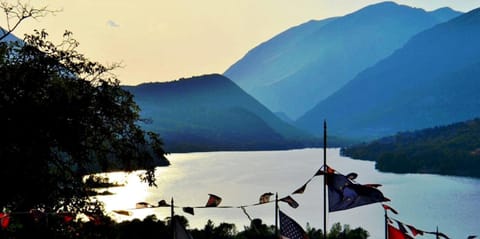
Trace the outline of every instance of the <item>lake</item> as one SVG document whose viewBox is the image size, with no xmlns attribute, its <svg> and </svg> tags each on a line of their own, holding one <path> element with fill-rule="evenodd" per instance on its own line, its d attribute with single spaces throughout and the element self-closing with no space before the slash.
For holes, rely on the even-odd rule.
<svg viewBox="0 0 480 239">
<path fill-rule="evenodd" d="M 109 176 L 119 181 L 127 180 L 126 186 L 108 189 L 116 195 L 98 197 L 105 202 L 107 211 L 130 209 L 135 207 L 135 203 L 144 201 L 154 204 L 163 199 L 169 202 L 173 198 L 176 207 L 205 206 L 210 193 L 222 197 L 221 206 L 239 206 L 257 203 L 260 195 L 266 192 L 278 192 L 279 198 L 290 195 L 301 205 L 295 210 L 285 203 L 279 201 L 279 208 L 305 228 L 307 223 L 312 227 L 323 229 L 323 177 L 314 177 L 303 194 L 291 194 L 314 175 L 323 163 L 323 149 L 301 149 L 299 150 L 272 151 L 222 152 L 183 153 L 167 155 L 172 166 L 158 168 L 156 174 L 158 187 L 150 187 L 140 182 L 134 174 L 126 176 L 122 173 L 114 173 Z M 359 174 L 356 182 L 363 184 L 372 183 L 383 184 L 379 189 L 392 201 L 386 203 L 398 211 L 398 215 L 388 214 L 396 219 L 426 231 L 434 231 L 438 229 L 452 238 L 465 238 L 469 235 L 480 235 L 480 223 L 477 217 L 480 213 L 480 180 L 471 178 L 422 174 L 401 174 L 383 173 L 375 170 L 374 162 L 362 161 L 340 156 L 339 149 L 327 149 L 327 165 L 344 174 L 355 172 Z M 328 229 L 334 223 L 349 224 L 352 228 L 361 227 L 369 231 L 371 238 L 384 238 L 384 211 L 380 202 L 343 211 L 328 213 L 327 220 Z M 203 228 L 209 218 L 217 225 L 222 222 L 235 223 L 239 231 L 251 222 L 240 208 L 195 208 L 195 215 L 184 213 L 180 208 L 176 208 L 175 212 L 189 219 L 190 228 Z M 259 218 L 268 225 L 274 225 L 274 203 L 269 203 L 245 208 L 248 214 L 253 218 Z M 170 216 L 170 208 L 132 209 L 133 216 L 110 214 L 118 220 L 128 220 L 154 214 L 160 219 Z M 431 234 L 419 238 L 435 238 Z"/>
</svg>

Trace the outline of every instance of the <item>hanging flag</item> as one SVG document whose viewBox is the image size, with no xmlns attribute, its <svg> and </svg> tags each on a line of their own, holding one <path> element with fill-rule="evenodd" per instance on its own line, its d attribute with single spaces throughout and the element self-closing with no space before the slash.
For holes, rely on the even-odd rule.
<svg viewBox="0 0 480 239">
<path fill-rule="evenodd" d="M 303 194 L 306 189 L 307 185 L 311 180 L 310 178 L 305 184 L 293 192 L 292 194 Z"/>
<path fill-rule="evenodd" d="M 10 221 L 10 217 L 9 214 L 1 212 L 0 213 L 0 226 L 2 229 L 6 229 L 8 226 Z"/>
<path fill-rule="evenodd" d="M 404 224 L 397 220 L 394 220 L 397 222 L 398 228 L 402 233 L 407 234 L 409 233 L 404 225 Z"/>
<path fill-rule="evenodd" d="M 382 206 L 384 209 L 385 210 L 389 210 L 393 212 L 394 214 L 398 214 L 398 212 L 396 210 L 389 206 L 385 204 L 382 204 Z"/>
<path fill-rule="evenodd" d="M 139 209 L 146 208 L 150 208 L 154 207 L 154 206 L 146 202 L 137 202 L 136 205 L 136 207 L 134 208 Z"/>
<path fill-rule="evenodd" d="M 209 198 L 207 202 L 205 207 L 217 207 L 221 202 L 222 200 L 223 199 L 215 195 L 211 194 L 209 194 Z"/>
<path fill-rule="evenodd" d="M 287 196 L 278 200 L 281 201 L 288 203 L 292 208 L 296 208 L 300 205 L 290 196 Z"/>
<path fill-rule="evenodd" d="M 129 211 L 125 210 L 113 210 L 113 212 L 118 214 L 127 216 L 131 216 L 133 214 Z"/>
<path fill-rule="evenodd" d="M 423 231 L 418 229 L 413 226 L 409 225 L 406 226 L 410 229 L 410 232 L 411 230 L 413 236 L 422 235 L 425 233 Z"/>
<path fill-rule="evenodd" d="M 301 226 L 295 221 L 291 218 L 289 217 L 280 210 L 279 211 L 280 230 L 281 238 L 284 239 L 308 239 L 308 236 Z"/>
<path fill-rule="evenodd" d="M 158 203 L 158 207 L 169 207 L 170 205 L 164 200 L 160 200 Z"/>
<path fill-rule="evenodd" d="M 352 173 L 348 174 L 348 177 L 338 173 L 326 173 L 326 182 L 328 186 L 328 190 L 329 210 L 331 212 L 349 209 L 361 206 L 379 202 L 390 201 L 389 199 L 385 198 L 381 192 L 376 187 L 365 185 L 358 184 L 353 182 L 350 178 L 356 178 L 356 173 Z M 375 186 L 380 186 L 376 184 L 375 184 Z"/>
<path fill-rule="evenodd" d="M 440 237 L 447 239 L 450 239 L 448 236 L 443 233 L 436 231 L 438 232 L 424 232 L 424 233 L 436 235 L 437 238 L 441 238 Z"/>
<path fill-rule="evenodd" d="M 388 235 L 388 239 L 413 239 L 412 237 L 406 234 L 405 234 L 400 230 L 396 228 L 389 224 L 388 225 L 388 231 L 387 229 Z"/>
<path fill-rule="evenodd" d="M 174 219 L 175 223 L 175 239 L 193 239 L 193 238 L 183 225 L 179 222 L 179 220 Z"/>
<path fill-rule="evenodd" d="M 267 203 L 270 202 L 270 197 L 274 194 L 270 192 L 267 193 L 265 193 L 260 196 L 259 200 L 259 204 Z"/>
<path fill-rule="evenodd" d="M 320 176 L 325 174 L 325 172 L 324 167 L 322 167 L 318 170 L 317 171 L 314 176 Z M 335 170 L 332 168 L 328 166 L 324 166 L 326 167 L 326 172 L 329 173 L 335 173 Z"/>
<path fill-rule="evenodd" d="M 188 214 L 194 215 L 194 208 L 192 207 L 183 207 L 182 210 L 186 213 L 190 213 Z"/>
</svg>

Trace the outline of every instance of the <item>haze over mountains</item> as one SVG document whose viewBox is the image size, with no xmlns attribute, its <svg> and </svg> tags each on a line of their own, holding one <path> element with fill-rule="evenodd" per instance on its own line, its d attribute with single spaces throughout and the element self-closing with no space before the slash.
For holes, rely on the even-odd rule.
<svg viewBox="0 0 480 239">
<path fill-rule="evenodd" d="M 437 24 L 455 17 L 461 14 L 448 8 L 444 8 L 429 12 L 416 8 L 401 5 L 391 2 L 385 2 L 366 7 L 346 16 L 310 22 L 291 28 L 251 50 L 241 59 L 230 67 L 224 74 L 274 112 L 282 112 L 292 119 L 297 119 L 321 101 L 339 89 L 352 79 L 360 72 L 386 57 L 402 46 L 414 35 Z"/>
<path fill-rule="evenodd" d="M 288 30 L 252 50 L 241 60 L 230 67 L 226 75 L 237 76 L 235 82 L 260 100 L 255 99 L 227 78 L 220 75 L 207 75 L 165 83 L 152 83 L 126 88 L 133 92 L 142 110 L 142 116 L 152 120 L 145 127 L 160 133 L 169 147 L 174 151 L 245 150 L 306 147 L 318 144 L 319 140 L 310 135 L 321 135 L 323 119 L 329 121 L 329 136 L 365 141 L 407 130 L 413 130 L 442 125 L 471 119 L 480 116 L 480 100 L 476 93 L 480 85 L 477 80 L 480 73 L 480 48 L 477 43 L 480 39 L 478 10 L 463 15 L 446 7 L 430 12 L 389 2 L 385 2 L 367 7 L 349 15 L 317 21 L 311 21 Z M 268 95 L 279 106 L 293 109 L 274 114 L 270 111 L 279 110 L 269 104 L 261 105 L 263 97 Z M 288 120 L 307 108 L 308 103 L 313 107 L 296 121 Z M 335 139 L 333 145 L 341 143 Z M 262 91 L 261 97 L 255 94 Z M 316 97 L 325 99 L 316 101 Z M 292 124 L 304 130 L 298 130 Z"/>
<path fill-rule="evenodd" d="M 480 90 L 480 18 L 480 9 L 476 9 L 451 20 L 445 23 L 439 24 L 412 37 L 405 46 L 372 67 L 362 72 L 341 89 L 317 105 L 297 121 L 298 126 L 315 132 L 319 128 L 316 122 L 320 118 L 326 118 L 332 123 L 330 129 L 333 134 L 346 137 L 367 140 L 393 134 L 399 131 L 418 129 L 448 124 L 471 119 L 480 116 L 480 98 L 478 94 Z"/>
<path fill-rule="evenodd" d="M 147 119 L 148 123 L 144 124 L 144 128 L 160 133 L 167 150 L 171 152 L 200 151 L 227 150 L 258 150 L 295 148 L 317 146 L 321 144 L 320 140 L 284 122 L 227 78 L 218 74 L 214 74 L 161 83 L 148 83 L 135 86 L 125 86 L 124 88 L 134 94 L 135 98 L 141 109 L 141 117 Z"/>
</svg>

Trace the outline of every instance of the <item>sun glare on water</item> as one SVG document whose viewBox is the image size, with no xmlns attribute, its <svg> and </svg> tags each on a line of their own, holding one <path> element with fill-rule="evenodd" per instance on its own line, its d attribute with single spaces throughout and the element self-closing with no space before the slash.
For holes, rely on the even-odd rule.
<svg viewBox="0 0 480 239">
<path fill-rule="evenodd" d="M 100 195 L 95 197 L 100 201 L 103 202 L 107 213 L 110 216 L 115 220 L 119 221 L 130 220 L 133 218 L 139 218 L 141 219 L 149 215 L 154 214 L 152 208 L 138 209 L 135 208 L 137 202 L 145 202 L 147 198 L 149 185 L 141 180 L 139 176 L 144 171 L 136 171 L 131 173 L 119 172 L 99 174 L 101 176 L 108 177 L 109 181 L 123 186 L 105 188 L 98 190 L 101 191 L 107 190 L 114 195 Z M 131 216 L 125 216 L 112 212 L 115 210 L 123 210 L 131 212 Z"/>
</svg>

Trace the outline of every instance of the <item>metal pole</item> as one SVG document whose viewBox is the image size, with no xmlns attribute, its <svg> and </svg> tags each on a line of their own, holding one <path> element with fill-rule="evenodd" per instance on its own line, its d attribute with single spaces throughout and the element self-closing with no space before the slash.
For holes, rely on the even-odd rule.
<svg viewBox="0 0 480 239">
<path fill-rule="evenodd" d="M 326 160 L 327 140 L 327 127 L 326 120 L 324 120 L 324 145 L 323 149 L 324 157 L 323 161 L 324 175 L 324 185 L 323 189 L 324 207 L 324 223 L 323 227 L 324 231 L 324 235 L 323 238 L 326 239 L 327 237 L 327 197 L 326 193 L 327 194 L 326 190 L 327 190 L 327 165 Z"/>
<path fill-rule="evenodd" d="M 174 239 L 176 238 L 175 233 L 174 215 L 174 201 L 172 196 L 171 201 L 171 218 L 170 223 L 171 221 L 171 226 L 172 238 Z"/>
<path fill-rule="evenodd" d="M 388 239 L 388 222 L 387 209 L 384 209 L 385 225 L 385 239 Z"/>
<path fill-rule="evenodd" d="M 278 192 L 276 192 L 275 201 L 275 235 L 278 239 L 279 238 L 278 227 Z"/>
</svg>

